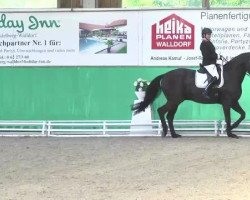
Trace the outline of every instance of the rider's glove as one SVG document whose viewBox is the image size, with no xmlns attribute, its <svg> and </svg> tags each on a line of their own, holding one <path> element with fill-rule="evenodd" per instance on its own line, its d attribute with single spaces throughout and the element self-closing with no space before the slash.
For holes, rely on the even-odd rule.
<svg viewBox="0 0 250 200">
<path fill-rule="evenodd" d="M 218 53 L 218 58 L 219 60 L 223 60 L 223 56 L 219 54 Z"/>
<path fill-rule="evenodd" d="M 216 64 L 222 65 L 223 63 L 223 61 L 219 59 L 216 61 Z"/>
</svg>

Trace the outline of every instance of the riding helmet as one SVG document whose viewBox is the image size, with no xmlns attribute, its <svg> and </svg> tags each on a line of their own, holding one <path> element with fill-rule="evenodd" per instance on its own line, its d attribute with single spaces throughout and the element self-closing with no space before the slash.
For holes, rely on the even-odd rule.
<svg viewBox="0 0 250 200">
<path fill-rule="evenodd" d="M 202 36 L 203 38 L 205 34 L 211 34 L 212 32 L 213 31 L 209 28 L 204 28 L 202 31 Z"/>
</svg>

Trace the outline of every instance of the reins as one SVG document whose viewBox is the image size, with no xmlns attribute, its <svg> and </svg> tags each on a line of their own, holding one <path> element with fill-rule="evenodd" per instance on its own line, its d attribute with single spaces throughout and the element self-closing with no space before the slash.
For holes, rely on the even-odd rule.
<svg viewBox="0 0 250 200">
<path fill-rule="evenodd" d="M 222 61 L 227 63 L 228 61 L 225 57 L 221 55 Z"/>
<path fill-rule="evenodd" d="M 228 61 L 225 57 L 221 55 L 222 65 L 224 69 L 229 68 L 230 65 L 228 63 L 231 61 Z"/>
</svg>

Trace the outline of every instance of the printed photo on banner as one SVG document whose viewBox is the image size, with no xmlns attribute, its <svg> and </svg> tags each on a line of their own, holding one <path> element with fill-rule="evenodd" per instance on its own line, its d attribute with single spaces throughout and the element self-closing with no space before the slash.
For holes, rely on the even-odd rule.
<svg viewBox="0 0 250 200">
<path fill-rule="evenodd" d="M 93 22 L 89 21 L 85 22 L 79 22 L 79 52 L 85 54 L 107 54 L 122 53 L 126 54 L 127 52 L 127 20 L 125 19 L 116 19 L 118 20 L 110 21 L 105 23 L 101 22 Z"/>
</svg>

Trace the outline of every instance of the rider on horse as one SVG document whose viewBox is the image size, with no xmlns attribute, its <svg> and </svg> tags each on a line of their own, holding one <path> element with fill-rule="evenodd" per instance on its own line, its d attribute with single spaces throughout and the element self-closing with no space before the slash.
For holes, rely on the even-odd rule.
<svg viewBox="0 0 250 200">
<path fill-rule="evenodd" d="M 211 39 L 212 30 L 208 28 L 204 28 L 202 31 L 202 41 L 200 47 L 201 52 L 203 57 L 202 64 L 206 69 L 208 73 L 208 85 L 207 85 L 203 94 L 206 98 L 211 98 L 208 96 L 210 88 L 214 85 L 213 84 L 219 79 L 219 75 L 216 67 L 216 63 L 217 59 L 221 59 L 221 56 L 219 55 L 215 52 L 215 48 L 213 44 L 210 39 Z"/>
</svg>

